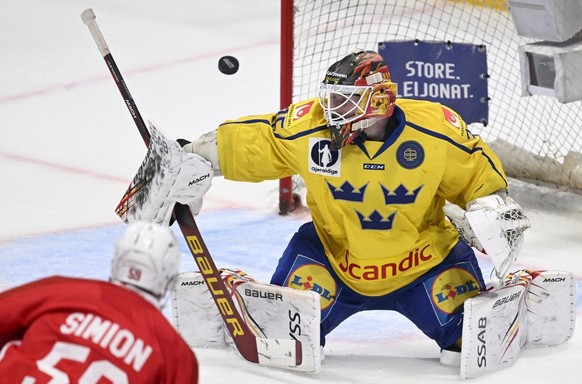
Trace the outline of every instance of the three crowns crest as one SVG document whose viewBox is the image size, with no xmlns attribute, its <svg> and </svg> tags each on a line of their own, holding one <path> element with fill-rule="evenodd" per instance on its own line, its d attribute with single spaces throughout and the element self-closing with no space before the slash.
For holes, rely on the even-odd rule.
<svg viewBox="0 0 582 384">
<path fill-rule="evenodd" d="M 385 187 L 381 185 L 384 195 L 385 203 L 386 205 L 393 204 L 410 204 L 414 203 L 423 185 L 420 186 L 410 193 L 408 189 L 404 185 L 400 184 L 394 191 L 393 193 Z"/>
<path fill-rule="evenodd" d="M 380 184 L 386 205 L 401 204 L 411 204 L 415 202 L 418 195 L 423 186 L 423 184 L 410 192 L 402 183 L 392 191 Z M 356 189 L 353 185 L 346 180 L 340 187 L 336 187 L 326 180 L 329 189 L 335 200 L 342 200 L 354 202 L 363 202 L 366 191 L 368 187 L 368 183 Z M 362 229 L 366 229 L 387 230 L 392 228 L 393 223 L 397 210 L 385 217 L 377 210 L 374 210 L 371 214 L 367 216 L 356 210 L 356 213 L 360 222 Z"/>
<path fill-rule="evenodd" d="M 368 183 L 356 190 L 347 180 L 338 188 L 337 188 L 331 184 L 326 179 L 326 182 L 335 200 L 344 200 L 356 202 L 363 202 L 364 196 Z"/>
<path fill-rule="evenodd" d="M 392 228 L 393 222 L 397 211 L 392 212 L 386 219 L 376 210 L 366 218 L 364 215 L 356 210 L 356 213 L 360 221 L 362 229 L 388 230 Z"/>
<path fill-rule="evenodd" d="M 335 200 L 343 200 L 355 202 L 363 202 L 365 193 L 369 183 L 367 183 L 357 189 L 346 180 L 340 187 L 334 187 L 328 180 L 326 182 Z M 380 184 L 384 195 L 385 205 L 396 204 L 410 204 L 414 203 L 423 185 L 420 186 L 413 191 L 409 191 L 405 186 L 401 184 L 393 191 Z"/>
</svg>

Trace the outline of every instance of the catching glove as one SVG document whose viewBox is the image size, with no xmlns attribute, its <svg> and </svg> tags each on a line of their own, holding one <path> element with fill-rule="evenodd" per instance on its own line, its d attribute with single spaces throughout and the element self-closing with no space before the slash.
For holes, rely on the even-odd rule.
<svg viewBox="0 0 582 384">
<path fill-rule="evenodd" d="M 490 256 L 495 270 L 495 274 L 499 279 L 503 279 L 517 258 L 523 244 L 523 232 L 531 226 L 521 207 L 510 197 L 504 198 L 496 193 L 476 199 L 467 204 L 467 210 L 461 219 L 454 219 L 459 217 L 459 213 L 456 209 L 450 210 L 445 209 L 445 212 L 467 242 Z"/>
<path fill-rule="evenodd" d="M 132 222 L 138 220 L 148 221 L 169 225 L 175 203 L 187 204 L 194 216 L 198 214 L 202 205 L 202 198 L 210 187 L 214 172 L 211 164 L 199 155 L 185 152 L 176 141 L 167 139 L 160 130 L 150 123 L 151 142 L 147 154 L 138 171 L 116 210 L 117 214 L 126 222 Z"/>
</svg>

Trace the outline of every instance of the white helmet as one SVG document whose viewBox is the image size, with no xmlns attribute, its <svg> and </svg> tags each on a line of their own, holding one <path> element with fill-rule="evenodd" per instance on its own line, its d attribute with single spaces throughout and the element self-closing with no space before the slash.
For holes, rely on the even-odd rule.
<svg viewBox="0 0 582 384">
<path fill-rule="evenodd" d="M 158 301 L 166 295 L 168 289 L 178 274 L 181 255 L 177 241 L 169 227 L 142 221 L 137 221 L 128 225 L 127 230 L 117 239 L 111 270 L 111 281 L 128 285 L 134 287 L 154 297 Z"/>
</svg>

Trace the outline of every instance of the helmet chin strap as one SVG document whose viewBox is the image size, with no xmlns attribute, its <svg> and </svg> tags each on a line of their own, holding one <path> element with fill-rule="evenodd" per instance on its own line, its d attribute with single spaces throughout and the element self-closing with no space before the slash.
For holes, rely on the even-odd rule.
<svg viewBox="0 0 582 384">
<path fill-rule="evenodd" d="M 370 127 L 377 122 L 381 118 L 369 118 L 352 123 L 351 130 L 353 131 L 358 130 L 362 130 L 366 129 Z"/>
<path fill-rule="evenodd" d="M 353 135 L 353 138 L 348 141 L 351 145 L 356 136 L 362 137 L 365 141 L 366 137 L 365 130 L 371 127 L 382 118 L 374 117 L 362 120 L 352 123 L 347 123 L 352 125 L 349 127 L 351 134 L 346 136 L 338 134 L 341 129 L 341 126 L 336 126 L 332 131 L 332 143 L 331 150 L 337 150 L 347 144 L 348 137 Z M 359 135 L 354 135 L 357 132 Z"/>
<path fill-rule="evenodd" d="M 360 128 L 361 136 L 364 136 L 367 140 L 376 141 L 385 141 L 392 132 L 393 132 L 397 125 L 397 122 L 389 118 L 386 122 L 383 122 L 384 118 L 370 118 L 361 125 L 365 128 Z"/>
</svg>

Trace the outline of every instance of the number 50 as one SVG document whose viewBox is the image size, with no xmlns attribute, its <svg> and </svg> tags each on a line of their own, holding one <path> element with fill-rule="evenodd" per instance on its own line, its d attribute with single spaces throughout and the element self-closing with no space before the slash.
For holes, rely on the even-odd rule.
<svg viewBox="0 0 582 384">
<path fill-rule="evenodd" d="M 88 347 L 76 344 L 64 342 L 56 342 L 50 352 L 43 358 L 37 361 L 37 366 L 40 371 L 52 377 L 49 384 L 66 384 L 71 383 L 67 374 L 55 367 L 62 360 L 69 360 L 84 363 L 89 355 L 90 351 Z M 127 374 L 108 360 L 98 360 L 90 363 L 79 379 L 78 384 L 97 384 L 101 378 L 106 378 L 114 384 L 128 384 Z M 22 384 L 34 384 L 36 379 L 28 376 L 23 379 Z"/>
</svg>

